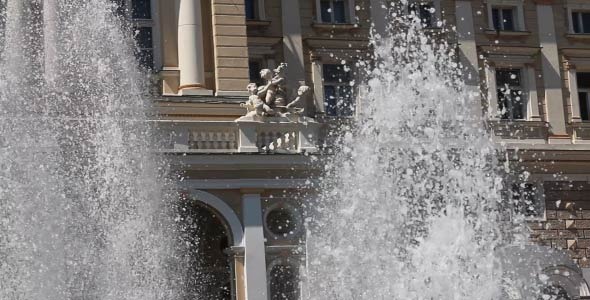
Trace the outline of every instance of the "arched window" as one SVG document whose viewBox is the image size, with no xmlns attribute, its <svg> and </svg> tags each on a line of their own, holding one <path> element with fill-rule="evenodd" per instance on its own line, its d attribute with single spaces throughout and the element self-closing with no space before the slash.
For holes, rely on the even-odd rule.
<svg viewBox="0 0 590 300">
<path fill-rule="evenodd" d="M 216 212 L 206 205 L 197 200 L 182 200 L 179 211 L 181 237 L 185 248 L 183 252 L 184 260 L 188 264 L 183 299 L 197 299 L 226 300 L 232 299 L 232 272 L 229 255 L 226 250 L 230 247 L 229 235 L 225 225 Z"/>
<path fill-rule="evenodd" d="M 544 288 L 540 297 L 539 300 L 572 300 L 572 299 L 568 294 L 566 290 L 563 287 L 555 285 L 553 285 Z"/>
</svg>

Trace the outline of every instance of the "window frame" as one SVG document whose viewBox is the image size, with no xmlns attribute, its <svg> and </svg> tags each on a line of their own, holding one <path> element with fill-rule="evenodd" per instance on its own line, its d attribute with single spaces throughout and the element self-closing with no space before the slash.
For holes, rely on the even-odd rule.
<svg viewBox="0 0 590 300">
<path fill-rule="evenodd" d="M 578 88 L 577 94 L 578 94 L 580 109 L 580 118 L 582 122 L 590 122 L 590 88 Z M 581 105 L 582 99 L 580 99 L 579 95 L 583 93 L 586 93 L 586 99 L 585 99 L 587 111 L 585 117 L 582 113 Z"/>
<path fill-rule="evenodd" d="M 522 173 L 518 175 L 510 175 L 506 180 L 506 185 L 505 194 L 510 202 L 510 215 L 514 217 L 518 215 L 522 217 L 527 221 L 542 221 L 546 220 L 546 197 L 544 189 L 544 182 L 543 178 L 538 177 L 535 175 L 529 175 L 524 178 Z M 536 204 L 535 210 L 536 214 L 532 215 L 527 215 L 517 211 L 518 206 L 516 205 L 514 196 L 515 196 L 513 188 L 516 184 L 520 189 L 522 185 L 530 185 L 534 188 L 531 194 Z M 520 195 L 524 193 L 519 190 Z"/>
<path fill-rule="evenodd" d="M 528 116 L 528 94 L 526 90 L 526 83 L 524 74 L 525 72 L 524 68 L 513 67 L 511 68 L 499 68 L 495 70 L 496 82 L 496 100 L 498 104 L 497 111 L 500 120 L 516 121 L 527 120 Z M 520 91 L 521 105 L 521 112 L 522 118 L 514 118 L 514 105 L 513 101 L 507 101 L 508 106 L 507 110 L 508 118 L 504 118 L 502 113 L 500 110 L 501 94 L 500 92 L 503 87 L 500 86 L 498 82 L 498 72 L 518 72 L 520 86 L 512 85 L 504 85 L 504 87 L 507 87 L 511 92 L 515 90 Z"/>
<path fill-rule="evenodd" d="M 512 6 L 500 6 L 492 5 L 492 19 L 493 29 L 497 31 L 517 31 L 517 22 L 518 20 L 516 11 L 516 7 Z M 512 15 L 512 29 L 506 29 L 505 14 L 504 16 L 505 11 L 510 11 Z M 494 16 L 493 10 L 498 10 L 498 21 Z M 498 26 L 496 26 L 496 21 L 498 22 Z"/>
<path fill-rule="evenodd" d="M 338 118 L 349 118 L 354 117 L 356 112 L 357 104 L 355 100 L 356 97 L 355 86 L 351 86 L 350 84 L 354 79 L 354 68 L 350 66 L 350 63 L 345 64 L 337 63 L 322 63 L 322 94 L 324 105 L 323 109 L 325 116 L 329 117 Z M 343 70 L 344 73 L 349 73 L 351 77 L 350 81 L 335 81 L 326 80 L 327 76 L 325 71 L 327 65 L 334 66 L 339 66 L 343 68 L 347 67 L 351 70 L 347 71 Z M 339 91 L 339 87 L 350 87 L 351 92 L 350 97 L 350 101 L 349 106 L 350 114 L 343 113 L 348 109 L 338 106 L 338 99 L 340 98 Z M 329 101 L 327 101 L 326 92 L 326 87 L 329 86 L 334 87 L 336 103 L 335 109 L 336 113 L 334 114 L 329 113 L 330 109 L 328 109 Z"/>
<path fill-rule="evenodd" d="M 248 18 L 246 10 L 245 13 L 246 21 L 265 21 L 266 19 L 265 6 L 265 1 L 263 0 L 249 0 L 253 2 L 251 3 L 254 7 L 254 17 L 252 18 Z M 248 0 L 244 1 L 245 9 L 246 7 L 246 1 L 248 1 Z"/>
<path fill-rule="evenodd" d="M 431 22 L 430 26 L 424 26 L 425 29 L 439 29 L 443 26 L 439 26 L 439 22 L 442 22 L 442 9 L 440 0 L 411 0 L 406 6 L 406 11 L 405 13 L 409 15 L 413 9 L 412 6 L 419 5 L 429 5 L 435 9 L 435 13 L 431 13 Z M 423 26 L 425 24 L 422 22 Z"/>
<path fill-rule="evenodd" d="M 356 23 L 355 6 L 355 0 L 316 0 L 316 22 L 319 24 L 328 24 L 341 25 L 352 24 Z M 345 19 L 343 23 L 335 22 L 334 6 L 334 2 L 344 2 Z M 321 1 L 329 1 L 330 3 L 331 12 L 330 13 L 331 19 L 330 23 L 323 20 L 322 16 Z"/>
<path fill-rule="evenodd" d="M 153 72 L 160 70 L 162 65 L 161 61 L 160 44 L 160 29 L 157 20 L 159 20 L 158 9 L 158 0 L 148 0 L 150 4 L 150 11 L 151 17 L 150 19 L 140 18 L 133 18 L 133 0 L 120 0 L 124 3 L 125 21 L 129 23 L 129 28 L 135 31 L 133 33 L 134 40 L 138 32 L 135 32 L 137 28 L 151 28 L 151 36 L 152 48 L 140 48 L 139 43 L 135 40 L 138 51 L 151 51 L 152 60 L 150 68 Z"/>
<path fill-rule="evenodd" d="M 277 266 L 283 265 L 284 266 L 289 266 L 295 270 L 297 270 L 297 276 L 298 280 L 297 285 L 298 295 L 298 299 L 303 299 L 304 295 L 304 285 L 305 265 L 301 258 L 295 255 L 291 256 L 278 256 L 277 257 L 275 253 L 275 257 L 270 259 L 270 263 L 268 263 L 266 268 L 267 284 L 267 293 L 268 299 L 272 299 L 272 273 L 273 269 Z"/>
<path fill-rule="evenodd" d="M 500 31 L 512 31 L 517 32 L 522 31 L 526 31 L 525 19 L 524 14 L 524 5 L 523 0 L 487 0 L 486 4 L 487 6 L 487 12 L 488 26 L 489 30 L 497 31 L 494 25 L 493 13 L 493 9 L 496 8 L 504 9 L 511 8 L 513 9 L 513 16 L 514 30 L 504 30 L 500 29 Z"/>
<path fill-rule="evenodd" d="M 568 14 L 569 14 L 570 26 L 570 33 L 575 34 L 590 34 L 590 24 L 588 24 L 589 28 L 585 28 L 583 20 L 583 15 L 586 14 L 590 15 L 590 10 L 581 10 L 575 9 L 577 10 L 570 10 Z M 579 27 L 581 31 L 576 33 L 575 29 L 576 25 Z M 578 16 L 577 20 L 574 20 L 574 14 L 578 14 Z"/>
<path fill-rule="evenodd" d="M 586 33 L 576 33 L 574 30 L 574 26 L 573 13 L 578 12 L 586 13 L 590 13 L 590 3 L 580 3 L 579 1 L 571 0 L 567 0 L 565 4 L 565 8 L 567 13 L 568 27 L 568 33 L 572 35 L 590 35 L 590 32 Z"/>
</svg>

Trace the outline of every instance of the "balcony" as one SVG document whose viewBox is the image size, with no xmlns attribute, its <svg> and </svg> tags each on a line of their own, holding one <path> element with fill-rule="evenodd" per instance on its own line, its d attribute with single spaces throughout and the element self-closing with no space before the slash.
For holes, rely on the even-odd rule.
<svg viewBox="0 0 590 300">
<path fill-rule="evenodd" d="M 158 121 L 158 126 L 163 134 L 166 141 L 163 152 L 168 153 L 184 153 L 188 154 L 209 153 L 239 153 L 292 154 L 316 153 L 319 151 L 321 124 L 314 121 L 304 122 L 267 122 L 245 121 Z"/>
</svg>

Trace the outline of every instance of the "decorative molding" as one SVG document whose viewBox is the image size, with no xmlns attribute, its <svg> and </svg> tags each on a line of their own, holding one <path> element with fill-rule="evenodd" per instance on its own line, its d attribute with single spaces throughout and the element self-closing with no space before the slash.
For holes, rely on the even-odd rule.
<svg viewBox="0 0 590 300">
<path fill-rule="evenodd" d="M 198 189 L 190 188 L 188 198 L 201 202 L 214 209 L 222 217 L 229 227 L 230 233 L 232 237 L 234 247 L 239 247 L 243 246 L 244 231 L 242 224 L 233 209 L 226 204 L 226 202 L 214 195 Z"/>
</svg>

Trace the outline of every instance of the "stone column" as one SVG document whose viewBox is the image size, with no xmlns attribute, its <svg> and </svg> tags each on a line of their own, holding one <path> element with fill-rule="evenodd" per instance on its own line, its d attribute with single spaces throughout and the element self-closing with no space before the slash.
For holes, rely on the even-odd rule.
<svg viewBox="0 0 590 300">
<path fill-rule="evenodd" d="M 539 36 L 541 49 L 543 77 L 545 89 L 545 100 L 547 115 L 547 120 L 550 125 L 550 130 L 549 143 L 572 143 L 566 131 L 564 97 L 562 87 L 562 79 L 560 73 L 559 51 L 558 51 L 552 2 L 547 0 L 537 0 L 537 19 L 544 21 L 538 22 L 539 32 Z"/>
<path fill-rule="evenodd" d="M 206 89 L 205 84 L 203 45 L 202 19 L 201 12 L 201 0 L 179 0 L 178 13 L 178 59 L 180 74 L 180 79 L 179 94 L 184 95 L 212 95 L 212 91 Z"/>
<path fill-rule="evenodd" d="M 44 50 L 44 74 L 46 83 L 50 88 L 54 86 L 55 76 L 57 68 L 57 4 L 56 0 L 43 0 L 43 28 Z"/>
<path fill-rule="evenodd" d="M 478 117 L 482 116 L 481 109 L 480 84 L 479 67 L 479 63 L 477 51 L 477 46 L 475 40 L 475 33 L 473 15 L 473 10 L 471 1 L 458 1 L 455 2 L 457 35 L 459 44 L 459 58 L 463 68 L 462 67 L 463 76 L 467 88 L 470 93 L 473 100 L 472 107 L 470 107 L 472 111 L 472 115 Z M 493 100 L 489 99 L 490 103 Z"/>
<path fill-rule="evenodd" d="M 247 190 L 249 191 L 243 191 L 242 199 L 244 231 L 244 248 L 245 246 L 244 260 L 246 300 L 267 300 L 267 287 L 266 268 L 265 247 L 262 210 L 260 195 L 260 191 Z"/>
<path fill-rule="evenodd" d="M 293 94 L 299 86 L 305 82 L 303 48 L 300 11 L 299 1 L 287 0 L 281 0 L 282 13 L 283 45 L 284 59 L 288 66 L 286 73 L 287 84 L 291 94 Z M 289 99 L 291 99 L 293 95 L 289 95 Z"/>
<path fill-rule="evenodd" d="M 389 1 L 377 0 L 370 0 L 370 8 L 372 27 L 374 33 L 378 34 L 382 37 L 386 36 L 387 25 L 389 14 L 389 9 L 387 8 Z"/>
</svg>

